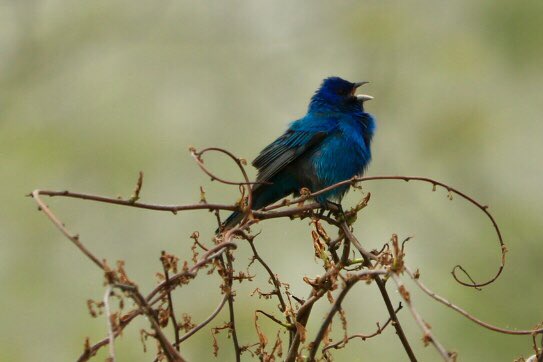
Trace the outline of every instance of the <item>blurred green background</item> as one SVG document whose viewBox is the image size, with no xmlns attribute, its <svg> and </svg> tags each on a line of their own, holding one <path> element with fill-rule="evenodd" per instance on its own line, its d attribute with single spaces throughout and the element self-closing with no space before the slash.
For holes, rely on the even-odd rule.
<svg viewBox="0 0 543 362">
<path fill-rule="evenodd" d="M 416 236 L 408 245 L 407 263 L 420 270 L 424 283 L 484 320 L 508 328 L 530 328 L 543 319 L 541 281 L 543 183 L 543 87 L 543 3 L 539 0 L 497 1 L 254 1 L 190 2 L 186 1 L 0 1 L 0 176 L 2 183 L 0 218 L 0 279 L 2 283 L 0 345 L 0 361 L 74 360 L 82 350 L 86 335 L 94 342 L 106 336 L 105 318 L 90 318 L 85 300 L 103 298 L 102 273 L 59 233 L 25 194 L 36 188 L 79 191 L 114 196 L 130 196 L 139 170 L 145 171 L 142 201 L 173 204 L 197 202 L 202 184 L 210 201 L 233 202 L 238 198 L 236 188 L 211 183 L 190 159 L 188 147 L 220 146 L 250 160 L 291 121 L 303 115 L 310 96 L 325 76 L 338 75 L 353 81 L 370 80 L 364 91 L 376 97 L 367 107 L 379 120 L 369 175 L 400 174 L 428 176 L 444 181 L 487 203 L 502 227 L 509 250 L 506 269 L 499 281 L 479 292 L 455 284 L 449 271 L 460 262 L 480 281 L 494 275 L 499 262 L 499 250 L 491 226 L 483 214 L 458 198 L 449 202 L 443 189 L 433 194 L 429 185 L 385 181 L 363 185 L 374 196 L 354 230 L 368 248 L 380 247 L 394 233 Z M 189 258 L 192 231 L 199 230 L 207 243 L 215 227 L 213 214 L 201 211 L 172 215 L 66 199 L 47 199 L 50 206 L 95 254 L 111 262 L 124 258 L 127 271 L 145 293 L 155 285 L 161 249 Z M 530 337 L 505 336 L 481 328 L 419 293 L 410 282 L 414 303 L 445 347 L 458 352 L 461 361 L 507 361 L 532 354 Z M 309 292 L 301 277 L 318 275 L 322 269 L 314 260 L 307 221 L 265 222 L 256 246 L 284 282 L 290 283 L 294 294 L 304 298 Z M 360 285 L 345 300 L 350 332 L 372 333 L 376 322 L 387 318 L 376 287 Z M 202 321 L 220 301 L 218 279 L 204 275 L 176 292 L 177 310 Z M 355 340 L 336 355 L 338 361 L 363 360 L 399 361 L 407 359 L 391 327 L 383 335 L 365 342 Z M 256 265 L 257 281 L 236 287 L 241 344 L 256 343 L 250 310 L 257 306 L 275 312 L 276 301 L 263 301 L 249 295 L 257 285 L 266 289 L 267 277 Z M 151 354 L 143 355 L 138 333 L 147 324 L 143 321 L 128 328 L 116 344 L 119 361 L 151 360 Z M 184 357 L 199 361 L 213 359 L 209 327 L 183 346 Z M 440 360 L 434 349 L 422 347 L 421 334 L 406 309 L 399 314 L 420 361 Z M 237 171 L 222 157 L 210 157 L 208 163 L 224 177 L 239 178 Z M 221 335 L 219 361 L 233 360 L 231 344 Z M 241 243 L 235 265 L 243 270 L 249 257 L 248 246 Z M 308 328 L 319 323 L 329 304 L 321 301 Z M 343 203 L 351 206 L 361 195 L 352 191 Z M 271 340 L 276 327 L 260 319 Z M 225 309 L 215 324 L 228 320 Z"/>
</svg>

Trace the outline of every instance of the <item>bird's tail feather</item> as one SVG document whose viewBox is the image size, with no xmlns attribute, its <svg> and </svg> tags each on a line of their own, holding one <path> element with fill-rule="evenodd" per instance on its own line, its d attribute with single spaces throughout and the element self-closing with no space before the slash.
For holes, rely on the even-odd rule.
<svg viewBox="0 0 543 362">
<path fill-rule="evenodd" d="M 292 187 L 290 180 L 287 180 L 287 182 L 277 183 L 274 184 L 275 187 L 268 187 L 271 185 L 258 185 L 253 189 L 252 194 L 253 201 L 252 206 L 252 210 L 258 210 L 277 201 L 288 194 L 291 193 L 297 189 L 296 187 Z M 239 211 L 234 211 L 223 223 L 221 229 L 222 230 L 230 229 L 240 222 L 243 218 L 243 213 Z M 220 230 L 218 228 L 216 232 L 217 234 Z"/>
<path fill-rule="evenodd" d="M 258 185 L 252 191 L 253 202 L 252 206 L 253 210 L 257 210 L 276 200 L 270 200 L 269 193 L 265 187 Z M 221 228 L 216 230 L 217 234 L 220 230 L 224 230 L 232 228 L 238 224 L 242 220 L 244 215 L 241 211 L 235 211 L 229 215 L 227 219 L 222 223 Z"/>
<path fill-rule="evenodd" d="M 227 219 L 222 223 L 221 228 L 219 228 L 214 232 L 217 234 L 222 230 L 230 229 L 240 222 L 243 218 L 243 213 L 242 213 L 238 211 L 234 211 L 233 213 L 229 215 Z"/>
</svg>

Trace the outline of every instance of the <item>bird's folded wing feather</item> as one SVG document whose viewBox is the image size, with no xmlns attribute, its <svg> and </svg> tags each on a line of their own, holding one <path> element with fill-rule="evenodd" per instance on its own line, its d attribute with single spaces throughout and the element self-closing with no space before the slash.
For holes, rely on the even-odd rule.
<svg viewBox="0 0 543 362">
<path fill-rule="evenodd" d="M 272 143 L 266 147 L 252 163 L 258 170 L 257 181 L 265 181 L 269 180 L 280 171 L 299 157 L 316 147 L 327 136 L 328 132 L 322 131 L 310 131 L 294 130 L 290 129 Z"/>
</svg>

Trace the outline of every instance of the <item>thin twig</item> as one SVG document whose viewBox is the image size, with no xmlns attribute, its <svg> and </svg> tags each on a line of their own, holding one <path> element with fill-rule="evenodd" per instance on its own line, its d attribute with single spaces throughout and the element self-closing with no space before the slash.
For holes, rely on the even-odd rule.
<svg viewBox="0 0 543 362">
<path fill-rule="evenodd" d="M 311 345 L 309 357 L 309 361 L 314 361 L 317 352 L 320 344 L 334 316 L 341 308 L 341 304 L 349 291 L 353 286 L 365 276 L 373 275 L 383 275 L 389 273 L 385 270 L 365 270 L 356 273 L 356 274 L 351 276 L 346 282 L 345 287 L 341 291 L 332 306 L 320 328 L 315 339 Z"/>
<path fill-rule="evenodd" d="M 393 325 L 398 336 L 411 362 L 416 362 L 417 360 L 412 348 L 408 340 L 397 316 L 387 291 L 384 281 L 377 275 L 374 279 L 378 287 L 390 317 L 393 321 Z M 377 259 L 377 256 L 365 250 L 357 239 L 352 233 L 349 226 L 344 221 L 341 225 L 341 227 L 346 237 L 357 249 L 361 254 L 363 258 L 363 265 L 367 267 L 372 268 L 371 260 Z"/>
<path fill-rule="evenodd" d="M 169 283 L 162 282 L 145 297 L 146 302 L 150 305 L 153 305 L 163 299 L 168 290 L 168 286 L 174 285 L 177 281 L 188 277 L 192 278 L 199 269 L 211 262 L 229 248 L 235 248 L 236 244 L 234 242 L 226 241 L 216 245 L 203 255 L 189 270 L 178 273 L 170 277 Z M 109 343 L 109 339 L 105 338 L 90 347 L 90 353 L 84 352 L 77 361 L 79 362 L 83 362 L 88 360 L 90 356 L 94 355 L 99 349 Z M 126 319 L 121 318 L 121 322 L 118 329 L 115 333 L 116 338 L 124 328 L 138 315 L 143 312 L 140 310 L 131 313 Z M 185 337 L 187 338 L 180 337 L 180 342 L 191 336 Z M 209 319 L 204 325 L 209 323 Z M 197 331 L 196 329 L 191 335 Z"/>
<path fill-rule="evenodd" d="M 224 149 L 216 147 L 212 147 L 206 148 L 198 152 L 192 146 L 190 149 L 191 154 L 200 168 L 214 180 L 216 180 L 224 184 L 235 185 L 240 186 L 242 193 L 241 209 L 242 209 L 244 216 L 241 222 L 242 225 L 246 220 L 250 219 L 252 211 L 252 185 L 256 184 L 260 184 L 263 182 L 251 182 L 244 167 L 245 161 L 237 157 L 230 152 Z M 241 172 L 245 182 L 233 182 L 219 178 L 205 167 L 202 157 L 205 153 L 213 151 L 225 154 L 235 162 Z M 243 197 L 246 192 L 247 195 L 247 207 L 243 207 Z"/>
<path fill-rule="evenodd" d="M 63 197 L 79 199 L 124 206 L 149 210 L 170 212 L 176 214 L 181 211 L 194 210 L 220 210 L 235 211 L 239 208 L 234 205 L 199 203 L 183 205 L 164 205 L 135 202 L 131 202 L 127 200 L 82 193 L 78 193 L 66 191 L 34 190 L 31 195 L 35 198 L 35 195 L 44 195 L 52 197 Z"/>
<path fill-rule="evenodd" d="M 164 297 L 167 289 L 166 285 L 172 285 L 176 282 L 185 278 L 194 278 L 199 269 L 200 269 L 218 257 L 229 248 L 236 248 L 237 246 L 235 242 L 229 241 L 224 241 L 211 248 L 189 269 L 170 276 L 169 283 L 163 282 L 158 285 L 147 295 L 146 300 L 152 305 L 156 302 Z M 157 293 L 159 297 L 156 297 Z M 156 298 L 152 301 L 150 300 Z"/>
<path fill-rule="evenodd" d="M 226 292 L 228 296 L 228 301 L 230 325 L 230 329 L 232 336 L 236 358 L 237 362 L 241 362 L 241 350 L 238 339 L 237 335 L 237 331 L 235 321 L 234 299 L 233 286 L 233 270 L 232 259 L 231 255 L 227 251 L 226 256 L 226 264 L 224 261 L 222 255 L 219 260 L 223 266 L 225 274 Z"/>
<path fill-rule="evenodd" d="M 417 360 L 415 356 L 411 346 L 408 341 L 404 331 L 397 316 L 387 291 L 384 281 L 378 277 L 376 277 L 375 280 L 381 294 L 389 315 L 393 322 L 392 323 L 399 338 L 411 362 L 416 362 Z"/>
<path fill-rule="evenodd" d="M 224 149 L 216 147 L 211 147 L 198 151 L 194 148 L 192 146 L 189 150 L 199 166 L 206 174 L 212 178 L 212 180 L 216 180 L 224 184 L 233 185 L 248 185 L 265 184 L 269 184 L 269 182 L 250 182 L 246 173 L 243 166 L 243 161 L 230 152 Z M 236 164 L 242 173 L 245 181 L 243 182 L 225 180 L 217 176 L 207 169 L 204 165 L 204 163 L 201 157 L 206 153 L 212 151 L 214 151 L 225 154 L 233 160 Z"/>
<path fill-rule="evenodd" d="M 329 349 L 333 348 L 334 349 L 339 349 L 344 347 L 350 339 L 359 338 L 364 341 L 374 337 L 381 334 L 392 321 L 392 318 L 389 317 L 385 323 L 381 326 L 377 321 L 377 329 L 374 333 L 364 335 L 359 333 L 349 336 L 342 340 L 335 343 L 329 345 L 323 348 L 322 353 Z M 397 314 L 403 307 L 400 301 L 399 305 L 394 312 Z"/>
<path fill-rule="evenodd" d="M 397 275 L 391 274 L 392 279 L 393 279 L 397 286 L 401 296 L 407 305 L 412 314 L 415 321 L 419 326 L 423 332 L 423 341 L 425 345 L 429 343 L 433 344 L 436 349 L 443 359 L 443 360 L 448 362 L 453 361 L 452 354 L 447 351 L 444 347 L 435 337 L 431 331 L 429 325 L 425 322 L 417 311 L 414 307 L 412 303 L 410 295 L 401 281 Z"/>
<path fill-rule="evenodd" d="M 466 272 L 464 268 L 459 265 L 455 266 L 452 271 L 452 275 L 457 282 L 465 286 L 476 288 L 480 288 L 494 282 L 501 274 L 505 265 L 505 259 L 507 250 L 499 227 L 493 216 L 488 210 L 488 206 L 481 203 L 459 190 L 439 181 L 434 180 L 430 178 L 414 176 L 374 176 L 372 177 L 358 177 L 353 180 L 356 182 L 361 182 L 377 180 L 394 180 L 413 181 L 417 181 L 429 183 L 434 187 L 439 186 L 445 188 L 449 193 L 453 193 L 461 197 L 477 207 L 486 215 L 491 222 L 496 233 L 500 247 L 501 257 L 500 265 L 495 275 L 487 281 L 479 283 L 474 282 L 470 275 Z M 460 280 L 456 274 L 456 270 L 462 270 L 473 283 L 467 283 Z"/>
<path fill-rule="evenodd" d="M 280 283 L 276 276 L 266 262 L 262 259 L 257 250 L 254 244 L 254 238 L 247 238 L 248 241 L 252 250 L 254 258 L 262 265 L 267 272 L 274 286 L 274 293 L 277 297 L 279 301 L 280 305 L 280 310 L 283 314 L 287 309 L 287 307 L 282 294 L 281 290 Z M 289 313 L 286 314 L 287 324 L 292 325 L 293 324 L 292 319 Z M 291 342 L 294 335 L 294 330 L 290 329 L 289 332 L 289 342 Z"/>
<path fill-rule="evenodd" d="M 162 331 L 162 330 L 157 320 L 154 312 L 151 306 L 147 303 L 146 299 L 142 296 L 136 287 L 132 285 L 118 284 L 114 284 L 113 286 L 129 293 L 133 299 L 142 311 L 142 313 L 146 315 L 155 333 L 155 337 L 159 342 L 168 360 L 168 361 L 181 362 L 185 361 L 169 341 Z"/>
<path fill-rule="evenodd" d="M 92 345 L 87 348 L 84 351 L 77 360 L 77 362 L 86 362 L 97 353 L 100 348 L 109 344 L 110 342 L 109 336 Z M 142 313 L 138 310 L 137 311 L 133 311 L 128 314 L 120 318 L 120 322 L 118 328 L 114 332 L 114 338 L 118 337 L 124 328 L 135 318 Z"/>
<path fill-rule="evenodd" d="M 180 337 L 179 342 L 180 343 L 181 343 L 186 340 L 204 327 L 215 318 L 222 309 L 226 303 L 228 299 L 228 295 L 225 295 L 220 303 L 211 315 L 202 322 L 196 326 L 184 335 Z"/>
<path fill-rule="evenodd" d="M 487 329 L 501 333 L 505 334 L 514 335 L 530 335 L 539 334 L 543 333 L 543 328 L 538 328 L 530 330 L 512 330 L 498 327 L 485 322 L 473 316 L 469 313 L 463 309 L 457 306 L 446 299 L 438 295 L 432 291 L 421 282 L 419 278 L 415 277 L 414 273 L 407 267 L 405 269 L 408 274 L 419 288 L 426 294 L 435 300 L 444 305 L 459 313 L 477 324 Z"/>
<path fill-rule="evenodd" d="M 172 328 L 173 326 L 175 340 L 174 347 L 179 351 L 180 338 L 179 333 L 179 326 L 175 314 L 171 293 L 169 273 L 166 264 L 163 263 L 163 267 L 165 279 L 165 288 L 167 291 L 167 295 L 169 315 L 172 322 Z"/>
<path fill-rule="evenodd" d="M 290 330 L 294 330 L 294 326 L 291 324 L 286 324 L 274 316 L 262 310 L 258 309 L 254 311 L 256 312 L 254 313 L 260 313 L 267 317 L 271 320 L 278 324 L 290 331 Z"/>
<path fill-rule="evenodd" d="M 107 322 L 108 331 L 109 349 L 109 361 L 114 362 L 115 358 L 114 337 L 115 339 L 112 320 L 112 316 L 109 303 L 109 299 L 112 290 L 111 285 L 108 285 L 105 293 L 103 299 L 104 306 Z"/>
<path fill-rule="evenodd" d="M 355 184 L 363 182 L 379 180 L 388 180 L 415 181 L 429 183 L 434 187 L 439 186 L 444 188 L 451 194 L 455 194 L 461 197 L 477 207 L 486 215 L 491 222 L 498 238 L 501 255 L 501 261 L 497 272 L 492 278 L 484 282 L 478 283 L 474 282 L 464 268 L 458 265 L 453 268 L 452 273 L 455 280 L 462 285 L 475 288 L 479 288 L 490 284 L 496 280 L 501 274 L 505 265 L 505 258 L 507 250 L 499 227 L 493 216 L 488 210 L 488 206 L 481 203 L 459 190 L 444 183 L 427 177 L 411 176 L 373 176 L 369 177 L 354 177 L 348 180 L 342 181 L 317 191 L 286 202 L 277 203 L 263 208 L 264 211 L 276 209 L 287 205 L 296 204 L 315 197 L 342 186 Z M 473 283 L 467 283 L 460 280 L 456 274 L 456 270 L 462 270 Z"/>
<path fill-rule="evenodd" d="M 297 331 L 293 339 L 292 343 L 289 347 L 288 355 L 285 359 L 286 362 L 295 362 L 298 352 L 298 351 L 302 336 L 300 331 L 305 328 L 314 303 L 323 297 L 326 293 L 326 291 L 321 289 L 321 290 L 316 291 L 312 289 L 310 296 L 306 302 L 298 309 L 296 316 L 296 323 L 300 325 L 296 327 Z"/>
<path fill-rule="evenodd" d="M 45 213 L 46 215 L 61 232 L 70 240 L 92 261 L 101 269 L 106 272 L 106 267 L 104 263 L 86 248 L 81 242 L 78 234 L 71 234 L 64 225 L 42 200 L 39 196 L 41 194 L 47 194 L 42 191 L 38 190 L 32 191 L 32 196 L 37 204 L 39 205 L 39 209 Z"/>
</svg>

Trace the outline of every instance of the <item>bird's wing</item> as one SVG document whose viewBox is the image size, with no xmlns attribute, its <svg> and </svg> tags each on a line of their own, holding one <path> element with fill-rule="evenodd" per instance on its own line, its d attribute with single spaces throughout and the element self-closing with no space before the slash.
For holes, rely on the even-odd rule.
<svg viewBox="0 0 543 362">
<path fill-rule="evenodd" d="M 315 147 L 327 136 L 328 132 L 324 131 L 309 131 L 295 130 L 291 128 L 280 137 L 261 151 L 259 155 L 252 163 L 258 170 L 257 181 L 266 181 L 271 179 L 276 174 L 299 157 Z"/>
</svg>

